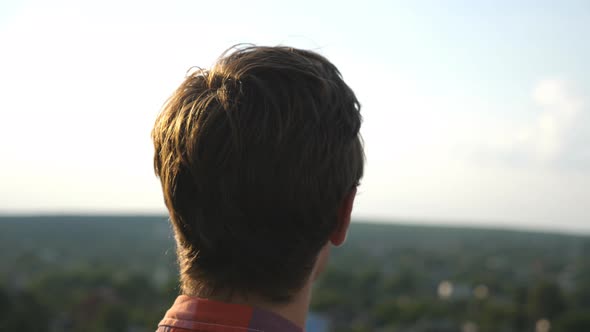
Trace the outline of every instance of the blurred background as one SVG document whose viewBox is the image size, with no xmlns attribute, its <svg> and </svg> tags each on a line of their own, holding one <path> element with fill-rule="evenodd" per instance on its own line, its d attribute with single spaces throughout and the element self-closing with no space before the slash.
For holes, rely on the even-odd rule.
<svg viewBox="0 0 590 332">
<path fill-rule="evenodd" d="M 361 102 L 367 165 L 356 202 L 353 225 L 347 244 L 335 253 L 326 274 L 317 284 L 307 331 L 536 331 L 590 331 L 590 63 L 590 3 L 586 1 L 295 1 L 166 1 L 1 1 L 0 7 L 0 331 L 153 331 L 178 292 L 173 240 L 158 182 L 153 173 L 150 130 L 162 104 L 193 66 L 209 67 L 223 51 L 234 44 L 285 45 L 315 50 L 335 63 Z"/>
</svg>

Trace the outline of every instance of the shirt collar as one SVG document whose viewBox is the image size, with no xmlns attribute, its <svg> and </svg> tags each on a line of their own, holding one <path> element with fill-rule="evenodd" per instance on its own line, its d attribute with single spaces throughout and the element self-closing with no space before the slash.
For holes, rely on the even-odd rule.
<svg viewBox="0 0 590 332">
<path fill-rule="evenodd" d="M 272 332 L 276 331 L 289 332 L 303 332 L 303 330 L 292 322 L 275 313 L 246 305 L 227 303 L 196 297 L 192 297 L 185 295 L 179 295 L 158 326 L 167 326 L 200 331 L 220 331 L 219 327 L 223 327 L 222 331 L 257 331 Z"/>
</svg>

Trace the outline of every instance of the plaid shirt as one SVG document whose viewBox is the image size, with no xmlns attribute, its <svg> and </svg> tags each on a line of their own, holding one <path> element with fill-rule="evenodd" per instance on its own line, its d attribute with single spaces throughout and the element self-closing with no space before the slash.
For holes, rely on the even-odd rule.
<svg viewBox="0 0 590 332">
<path fill-rule="evenodd" d="M 172 307 L 169 309 L 160 323 L 156 332 L 187 332 L 191 331 L 206 332 L 244 332 L 248 331 L 259 332 L 303 332 L 303 330 L 288 320 L 274 313 L 260 309 L 244 305 L 226 303 L 200 298 L 181 295 L 176 300 Z"/>
</svg>

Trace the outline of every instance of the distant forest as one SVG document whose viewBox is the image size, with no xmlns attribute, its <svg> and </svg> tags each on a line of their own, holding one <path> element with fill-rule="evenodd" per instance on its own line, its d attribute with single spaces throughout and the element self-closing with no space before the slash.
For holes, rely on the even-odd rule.
<svg viewBox="0 0 590 332">
<path fill-rule="evenodd" d="M 333 256 L 325 273 L 315 286 L 312 307 L 314 314 L 326 322 L 328 331 L 469 332 L 590 332 L 590 237 L 530 232 L 368 223 L 357 220 L 353 225 L 345 245 L 333 251 Z M 172 231 L 166 217 L 159 216 L 68 216 L 0 217 L 0 331 L 81 331 L 88 332 L 111 331 L 153 331 L 178 293 L 177 272 Z"/>
</svg>

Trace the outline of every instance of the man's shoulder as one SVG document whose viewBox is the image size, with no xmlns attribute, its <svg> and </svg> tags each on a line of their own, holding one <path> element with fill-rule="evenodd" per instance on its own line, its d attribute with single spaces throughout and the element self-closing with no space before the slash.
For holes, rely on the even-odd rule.
<svg viewBox="0 0 590 332">
<path fill-rule="evenodd" d="M 156 332 L 185 332 L 190 331 L 213 332 L 245 332 L 250 331 L 257 332 L 272 331 L 301 332 L 302 330 L 293 323 L 286 319 L 272 312 L 245 305 L 221 302 L 203 298 L 181 295 L 176 300 L 173 305 L 167 312 L 160 323 Z"/>
</svg>

